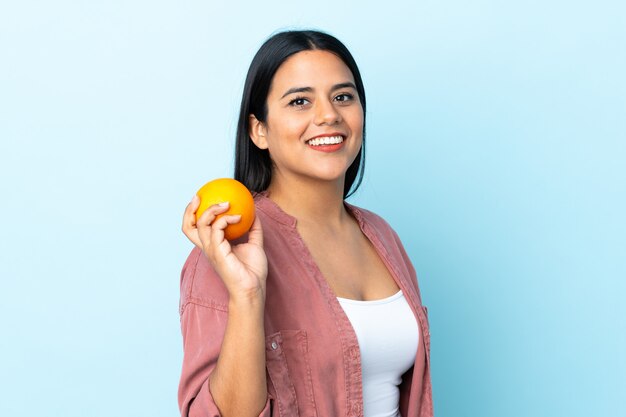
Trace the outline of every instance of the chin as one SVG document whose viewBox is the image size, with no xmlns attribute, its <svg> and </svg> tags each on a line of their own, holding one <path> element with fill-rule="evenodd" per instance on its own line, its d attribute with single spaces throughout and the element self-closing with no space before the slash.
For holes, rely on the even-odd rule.
<svg viewBox="0 0 626 417">
<path fill-rule="evenodd" d="M 345 180 L 346 170 L 342 170 L 344 171 L 332 172 L 325 172 L 315 176 L 315 178 L 321 181 L 332 183 L 330 182 L 342 182 Z"/>
</svg>

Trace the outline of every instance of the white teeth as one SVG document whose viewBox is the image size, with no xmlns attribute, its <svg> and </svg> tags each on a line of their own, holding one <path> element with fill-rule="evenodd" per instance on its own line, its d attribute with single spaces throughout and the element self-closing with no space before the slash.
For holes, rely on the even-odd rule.
<svg viewBox="0 0 626 417">
<path fill-rule="evenodd" d="M 317 138 L 310 140 L 307 142 L 309 145 L 316 146 L 322 145 L 337 144 L 344 142 L 342 141 L 344 140 L 342 136 L 334 136 L 332 137 L 325 137 Z"/>
</svg>

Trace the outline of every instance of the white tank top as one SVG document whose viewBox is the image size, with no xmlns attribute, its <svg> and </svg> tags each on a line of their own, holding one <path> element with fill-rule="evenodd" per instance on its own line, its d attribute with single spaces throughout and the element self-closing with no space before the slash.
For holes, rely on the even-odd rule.
<svg viewBox="0 0 626 417">
<path fill-rule="evenodd" d="M 337 297 L 352 325 L 357 337 L 361 356 L 364 417 L 401 417 L 399 410 L 399 386 L 402 374 L 414 365 L 419 342 L 419 328 L 414 315 L 401 291 L 382 300 L 362 301 Z"/>
</svg>

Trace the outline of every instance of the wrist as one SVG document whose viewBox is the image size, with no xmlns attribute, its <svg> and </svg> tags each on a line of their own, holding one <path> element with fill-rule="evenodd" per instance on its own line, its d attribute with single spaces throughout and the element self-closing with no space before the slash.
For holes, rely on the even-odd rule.
<svg viewBox="0 0 626 417">
<path fill-rule="evenodd" d="M 241 291 L 230 293 L 229 298 L 229 307 L 237 310 L 256 309 L 264 310 L 265 299 L 265 295 L 264 291 L 260 288 L 252 290 Z"/>
</svg>

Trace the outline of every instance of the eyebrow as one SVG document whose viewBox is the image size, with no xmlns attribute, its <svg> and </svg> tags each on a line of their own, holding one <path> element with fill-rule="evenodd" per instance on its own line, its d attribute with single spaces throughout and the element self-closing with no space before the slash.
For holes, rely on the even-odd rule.
<svg viewBox="0 0 626 417">
<path fill-rule="evenodd" d="M 286 91 L 284 95 L 281 98 L 281 99 L 285 97 L 290 94 L 302 92 L 312 92 L 314 88 L 308 87 L 295 87 Z M 343 82 L 345 83 L 340 83 L 333 86 L 331 91 L 334 91 L 343 88 L 351 88 L 355 90 L 357 90 L 355 85 L 351 82 Z"/>
</svg>

